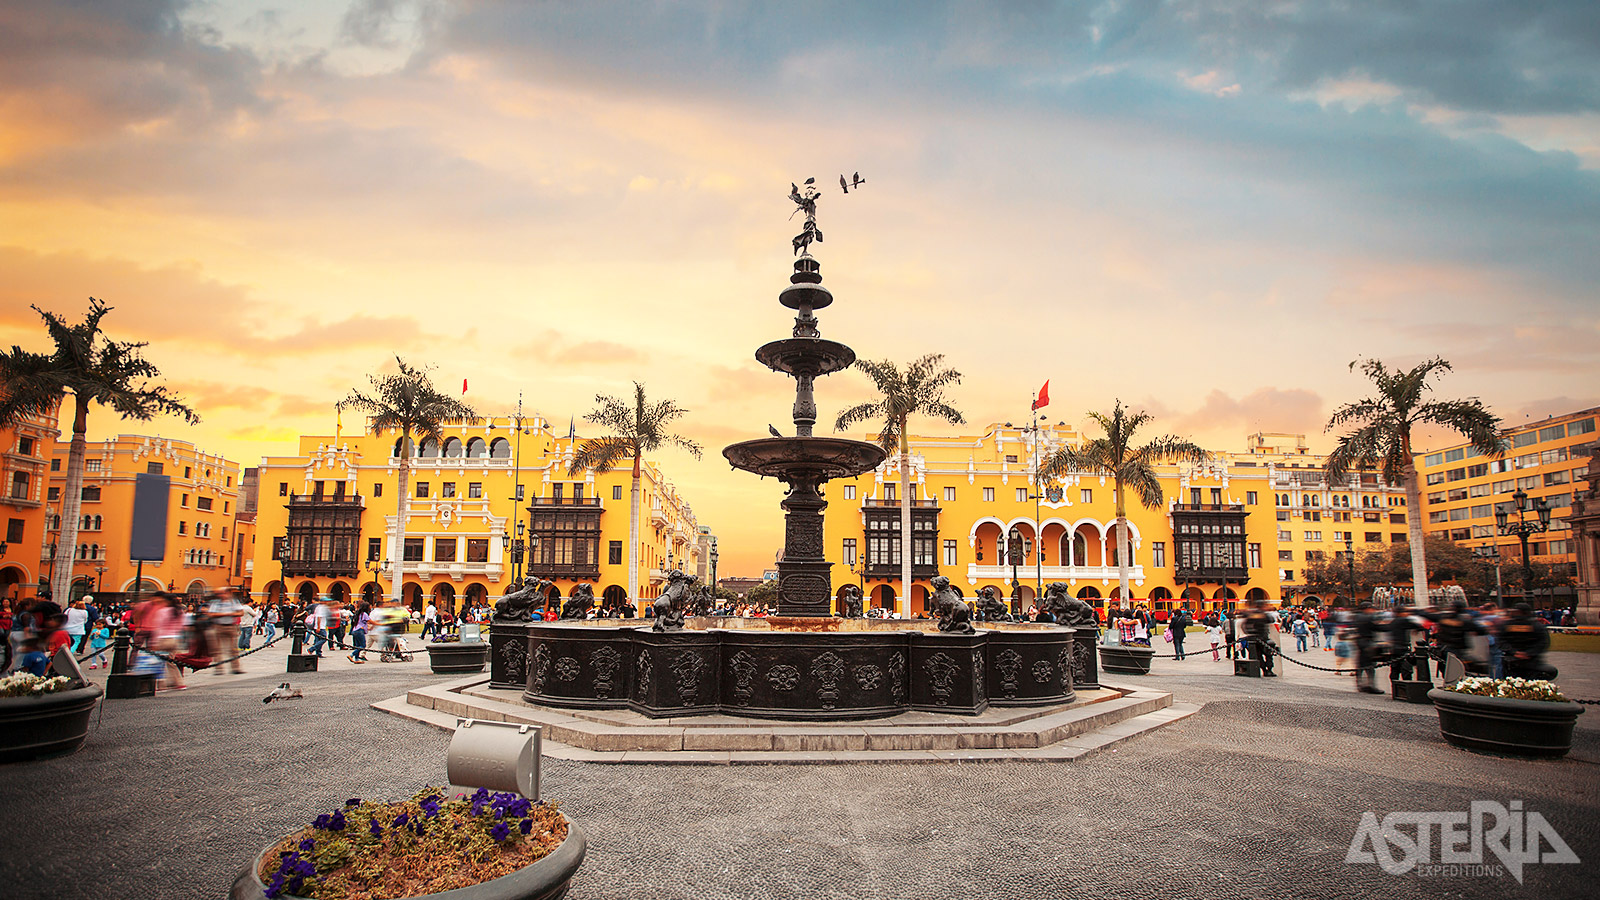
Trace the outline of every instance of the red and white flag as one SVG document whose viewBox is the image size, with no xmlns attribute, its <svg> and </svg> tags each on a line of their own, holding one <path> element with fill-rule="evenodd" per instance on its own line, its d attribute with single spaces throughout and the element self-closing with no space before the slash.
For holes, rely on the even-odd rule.
<svg viewBox="0 0 1600 900">
<path fill-rule="evenodd" d="M 1037 410 L 1048 405 L 1049 401 L 1048 392 L 1048 378 L 1038 393 L 1037 397 L 1032 406 L 1032 410 Z"/>
</svg>

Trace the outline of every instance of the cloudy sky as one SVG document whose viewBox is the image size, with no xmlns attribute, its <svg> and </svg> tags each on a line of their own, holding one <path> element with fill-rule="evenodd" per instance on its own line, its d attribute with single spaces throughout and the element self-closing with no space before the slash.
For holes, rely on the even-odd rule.
<svg viewBox="0 0 1600 900">
<path fill-rule="evenodd" d="M 93 295 L 117 307 L 106 325 L 119 337 L 151 341 L 150 355 L 205 416 L 202 425 L 126 426 L 185 438 L 248 463 L 289 449 L 296 434 L 332 432 L 333 402 L 396 354 L 427 365 L 485 412 L 509 413 L 520 390 L 533 410 L 562 425 L 635 379 L 692 409 L 682 429 L 709 447 L 704 462 L 669 453 L 662 459 L 723 543 L 724 575 L 757 572 L 781 540 L 776 485 L 727 470 L 719 448 L 785 423 L 793 383 L 754 364 L 750 351 L 792 325 L 776 299 L 791 261 L 788 183 L 860 171 L 869 184 L 845 197 L 834 186 L 821 203 L 823 272 L 837 299 L 821 328 L 867 357 L 902 360 L 937 351 L 966 376 L 953 398 L 974 424 L 1024 417 L 1032 390 L 1051 378 L 1051 414 L 1075 424 L 1120 396 L 1208 446 L 1238 448 L 1251 431 L 1308 431 L 1322 448 L 1327 413 L 1366 390 L 1349 361 L 1371 355 L 1400 366 L 1440 353 L 1457 366 L 1444 391 L 1481 397 L 1511 422 L 1600 403 L 1600 5 L 1483 0 L 890 3 L 636 2 L 0 0 L 0 342 L 40 346 L 35 305 L 77 316 Z M 865 378 L 845 372 L 818 385 L 823 416 L 869 396 Z M 102 412 L 92 437 L 118 429 Z"/>
</svg>

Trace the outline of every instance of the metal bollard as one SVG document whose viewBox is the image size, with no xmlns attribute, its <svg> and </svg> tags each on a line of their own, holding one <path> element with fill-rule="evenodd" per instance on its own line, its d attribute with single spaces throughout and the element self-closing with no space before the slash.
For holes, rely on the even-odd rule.
<svg viewBox="0 0 1600 900">
<path fill-rule="evenodd" d="M 125 625 L 117 629 L 113 642 L 112 668 L 107 680 L 106 695 L 107 699 L 125 699 L 155 695 L 154 677 L 134 674 L 129 672 L 129 665 L 131 654 L 131 633 Z"/>
<path fill-rule="evenodd" d="M 447 752 L 447 777 L 453 793 L 464 794 L 480 787 L 495 791 L 515 791 L 530 800 L 538 800 L 542 738 L 542 729 L 538 726 L 466 718 L 460 720 Z"/>
<path fill-rule="evenodd" d="M 304 640 L 306 635 L 306 626 L 303 621 L 295 621 L 290 626 L 291 642 L 291 650 L 287 657 L 286 672 L 291 673 L 318 672 L 319 658 L 302 652 Z"/>
</svg>

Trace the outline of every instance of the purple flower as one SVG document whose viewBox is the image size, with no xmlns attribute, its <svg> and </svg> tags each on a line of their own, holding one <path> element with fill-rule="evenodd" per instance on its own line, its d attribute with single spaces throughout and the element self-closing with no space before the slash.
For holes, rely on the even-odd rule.
<svg viewBox="0 0 1600 900">
<path fill-rule="evenodd" d="M 265 892 L 265 896 L 270 900 L 274 900 L 282 894 L 285 888 L 285 882 L 283 874 L 279 873 L 274 875 L 266 887 Z"/>
<path fill-rule="evenodd" d="M 330 819 L 328 827 L 330 830 L 341 831 L 346 827 L 346 821 L 342 810 L 333 813 Z"/>
<path fill-rule="evenodd" d="M 352 798 L 346 800 L 344 805 L 347 807 L 353 807 L 359 805 L 362 801 L 358 798 Z"/>
<path fill-rule="evenodd" d="M 425 831 L 424 824 L 420 819 L 414 822 L 413 828 L 415 833 L 418 837 L 423 836 Z"/>
<path fill-rule="evenodd" d="M 420 806 L 424 815 L 430 818 L 436 817 L 440 809 L 438 799 L 430 797 L 421 801 Z"/>
<path fill-rule="evenodd" d="M 407 813 L 402 813 L 394 819 L 393 824 L 394 827 L 402 827 L 409 821 L 409 817 Z"/>
<path fill-rule="evenodd" d="M 317 829 L 326 830 L 331 828 L 332 816 L 325 814 L 321 814 L 314 820 L 313 827 Z"/>
<path fill-rule="evenodd" d="M 521 833 L 526 836 L 526 835 L 530 834 L 533 823 L 531 819 L 523 819 L 518 826 Z"/>
<path fill-rule="evenodd" d="M 289 879 L 287 886 L 290 893 L 298 894 L 302 888 L 305 880 L 300 876 L 297 875 Z"/>
<path fill-rule="evenodd" d="M 299 850 L 303 852 L 312 852 L 315 848 L 315 842 L 313 838 L 308 837 L 299 842 Z"/>
<path fill-rule="evenodd" d="M 369 824 L 369 830 L 373 837 L 381 837 L 384 829 L 378 824 L 376 820 L 372 820 Z"/>
<path fill-rule="evenodd" d="M 475 802 L 487 802 L 490 798 L 490 793 L 487 788 L 481 787 L 474 793 L 471 798 Z"/>
<path fill-rule="evenodd" d="M 509 836 L 510 832 L 510 827 L 509 823 L 502 821 L 498 821 L 489 831 L 490 836 L 497 842 L 506 840 Z"/>
</svg>

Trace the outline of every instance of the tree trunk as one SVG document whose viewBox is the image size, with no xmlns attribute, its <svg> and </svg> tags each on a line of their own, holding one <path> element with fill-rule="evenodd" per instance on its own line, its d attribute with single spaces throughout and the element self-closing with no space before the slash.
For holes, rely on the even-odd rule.
<svg viewBox="0 0 1600 900">
<path fill-rule="evenodd" d="M 1408 433 L 1402 436 L 1402 446 L 1406 461 L 1403 471 L 1403 478 L 1407 501 L 1407 518 L 1412 567 L 1413 593 L 1413 603 L 1418 606 L 1430 605 L 1428 587 L 1423 526 L 1420 516 L 1422 511 L 1421 488 L 1418 482 L 1419 477 L 1411 450 L 1410 437 Z M 1352 547 L 1354 546 L 1352 525 Z"/>
<path fill-rule="evenodd" d="M 902 595 L 897 602 L 897 608 L 903 618 L 910 618 L 910 603 L 912 587 L 912 550 L 913 546 L 909 462 L 909 447 L 906 431 L 906 419 L 902 418 L 899 424 L 900 448 L 901 527 L 902 543 L 901 551 L 902 561 Z"/>
<path fill-rule="evenodd" d="M 642 455 L 636 447 L 633 459 L 628 558 L 628 596 L 630 601 L 635 603 L 636 609 L 639 598 L 639 526 L 641 511 Z"/>
<path fill-rule="evenodd" d="M 1118 555 L 1119 593 L 1119 605 L 1129 605 L 1129 570 L 1128 563 L 1129 555 L 1123 486 L 1118 480 L 1115 484 L 1116 501 L 1115 505 Z"/>
<path fill-rule="evenodd" d="M 404 430 L 400 442 L 400 457 L 397 479 L 397 510 L 394 537 L 391 595 L 391 602 L 399 606 L 403 598 L 403 579 L 406 531 L 409 512 L 410 474 L 410 447 L 409 430 Z"/>
<path fill-rule="evenodd" d="M 86 449 L 86 427 L 88 400 L 84 394 L 74 394 L 74 421 L 61 508 L 61 525 L 50 588 L 53 600 L 64 608 L 69 605 L 76 558 L 76 549 L 81 513 L 81 499 L 84 476 Z"/>
</svg>

